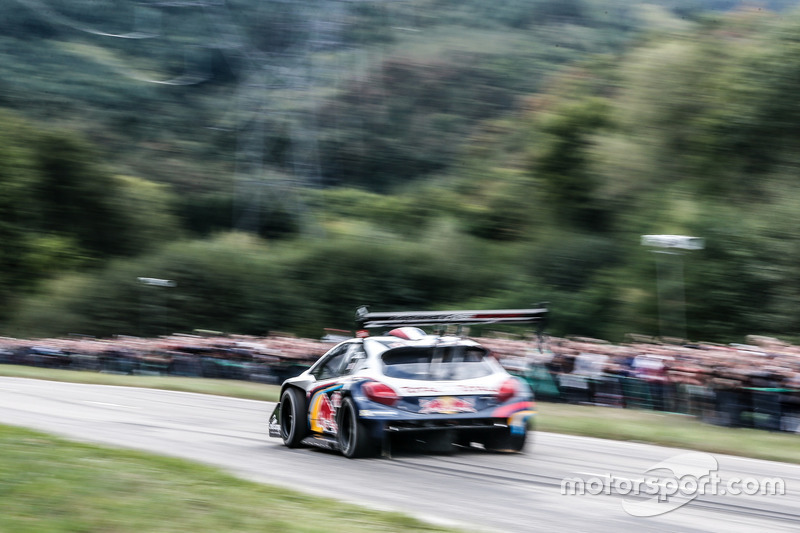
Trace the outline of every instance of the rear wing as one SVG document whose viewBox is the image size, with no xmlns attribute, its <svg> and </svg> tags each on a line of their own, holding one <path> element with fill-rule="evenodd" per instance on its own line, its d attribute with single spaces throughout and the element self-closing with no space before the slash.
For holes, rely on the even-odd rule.
<svg viewBox="0 0 800 533">
<path fill-rule="evenodd" d="M 537 308 L 525 309 L 445 311 L 376 312 L 370 312 L 366 306 L 361 306 L 356 313 L 356 322 L 360 330 L 364 329 L 384 327 L 468 325 L 508 323 L 526 324 L 531 323 L 538 323 L 544 328 L 548 309 L 543 306 Z"/>
</svg>

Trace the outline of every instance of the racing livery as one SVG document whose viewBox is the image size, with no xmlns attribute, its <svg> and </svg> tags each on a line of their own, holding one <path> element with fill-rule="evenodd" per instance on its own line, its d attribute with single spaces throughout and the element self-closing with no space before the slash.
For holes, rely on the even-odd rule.
<svg viewBox="0 0 800 533">
<path fill-rule="evenodd" d="M 282 439 L 285 445 L 291 448 L 307 445 L 339 450 L 349 458 L 372 455 L 381 450 L 388 456 L 393 441 L 409 437 L 415 442 L 425 442 L 432 448 L 449 450 L 453 445 L 468 446 L 476 444 L 495 451 L 522 451 L 530 421 L 535 414 L 534 396 L 526 382 L 509 374 L 482 345 L 461 335 L 429 334 L 419 327 L 509 322 L 514 323 L 543 323 L 547 312 L 545 308 L 484 311 L 463 311 L 372 313 L 362 307 L 356 315 L 361 330 L 357 337 L 337 344 L 306 371 L 282 383 L 280 401 L 270 417 L 268 434 Z M 389 329 L 388 333 L 371 336 L 366 331 L 372 328 Z"/>
</svg>

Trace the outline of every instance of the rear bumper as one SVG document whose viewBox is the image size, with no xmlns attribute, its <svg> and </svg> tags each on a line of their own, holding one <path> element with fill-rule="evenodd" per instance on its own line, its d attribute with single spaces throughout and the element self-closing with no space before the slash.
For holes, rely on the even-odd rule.
<svg viewBox="0 0 800 533">
<path fill-rule="evenodd" d="M 531 427 L 531 420 L 536 414 L 533 402 L 522 402 L 513 406 L 506 406 L 480 413 L 458 414 L 453 415 L 435 414 L 421 415 L 388 408 L 384 406 L 366 402 L 370 404 L 359 410 L 359 418 L 371 428 L 376 437 L 382 432 L 399 433 L 446 430 L 484 430 L 510 428 L 513 434 L 525 433 Z M 269 418 L 268 433 L 270 438 L 282 438 L 280 426 L 280 403 L 277 403 Z"/>
<path fill-rule="evenodd" d="M 480 418 L 475 418 L 473 419 L 446 419 L 424 420 L 399 420 L 385 421 L 383 424 L 384 431 L 396 433 L 399 432 L 407 432 L 441 430 L 473 430 L 494 428 L 501 427 L 508 427 L 506 419 Z"/>
<path fill-rule="evenodd" d="M 384 431 L 394 433 L 445 430 L 479 430 L 509 428 L 514 435 L 526 432 L 532 424 L 532 419 L 537 413 L 530 405 L 515 410 L 497 409 L 478 413 L 460 414 L 433 414 L 421 415 L 398 411 L 374 411 L 367 409 L 359 410 L 359 416 L 362 421 L 376 429 L 376 432 Z"/>
</svg>

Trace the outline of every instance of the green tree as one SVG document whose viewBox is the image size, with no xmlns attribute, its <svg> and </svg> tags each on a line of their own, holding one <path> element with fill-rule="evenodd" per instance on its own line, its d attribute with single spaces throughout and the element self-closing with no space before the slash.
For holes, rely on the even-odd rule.
<svg viewBox="0 0 800 533">
<path fill-rule="evenodd" d="M 609 124 L 609 110 L 606 103 L 597 99 L 589 99 L 556 108 L 546 116 L 539 118 L 538 130 L 539 134 L 536 139 L 530 168 L 534 177 L 542 182 L 557 218 L 587 229 L 605 229 L 607 224 L 606 213 L 595 200 L 599 184 L 591 168 L 590 153 L 594 135 L 602 128 Z"/>
<path fill-rule="evenodd" d="M 0 317 L 7 313 L 10 298 L 21 289 L 30 285 L 30 280 L 25 259 L 33 250 L 34 246 L 25 230 L 37 216 L 36 206 L 30 195 L 31 186 L 35 183 L 36 175 L 25 141 L 29 134 L 27 126 L 20 120 L 3 114 L 0 118 L 0 243 Z"/>
<path fill-rule="evenodd" d="M 45 232 L 74 236 L 79 245 L 95 253 L 110 254 L 125 252 L 129 237 L 128 229 L 119 211 L 115 208 L 114 199 L 119 196 L 119 186 L 110 174 L 100 169 L 96 163 L 96 158 L 86 144 L 70 134 L 46 132 L 39 137 L 33 147 L 33 156 L 37 169 L 38 178 L 33 192 L 41 210 L 40 229 Z"/>
</svg>

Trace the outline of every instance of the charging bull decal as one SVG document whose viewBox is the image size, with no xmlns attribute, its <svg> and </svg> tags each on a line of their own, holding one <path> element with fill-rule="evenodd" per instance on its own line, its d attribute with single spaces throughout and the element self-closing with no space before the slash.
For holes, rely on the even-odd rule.
<svg viewBox="0 0 800 533">
<path fill-rule="evenodd" d="M 336 419 L 336 414 L 341 404 L 341 391 L 342 385 L 337 385 L 328 387 L 313 393 L 310 404 L 310 425 L 312 432 L 336 434 L 338 430 Z"/>
<path fill-rule="evenodd" d="M 471 412 L 476 412 L 473 400 L 453 397 L 442 397 L 431 399 L 421 399 L 419 412 L 423 414 L 430 413 L 453 414 Z"/>
</svg>

